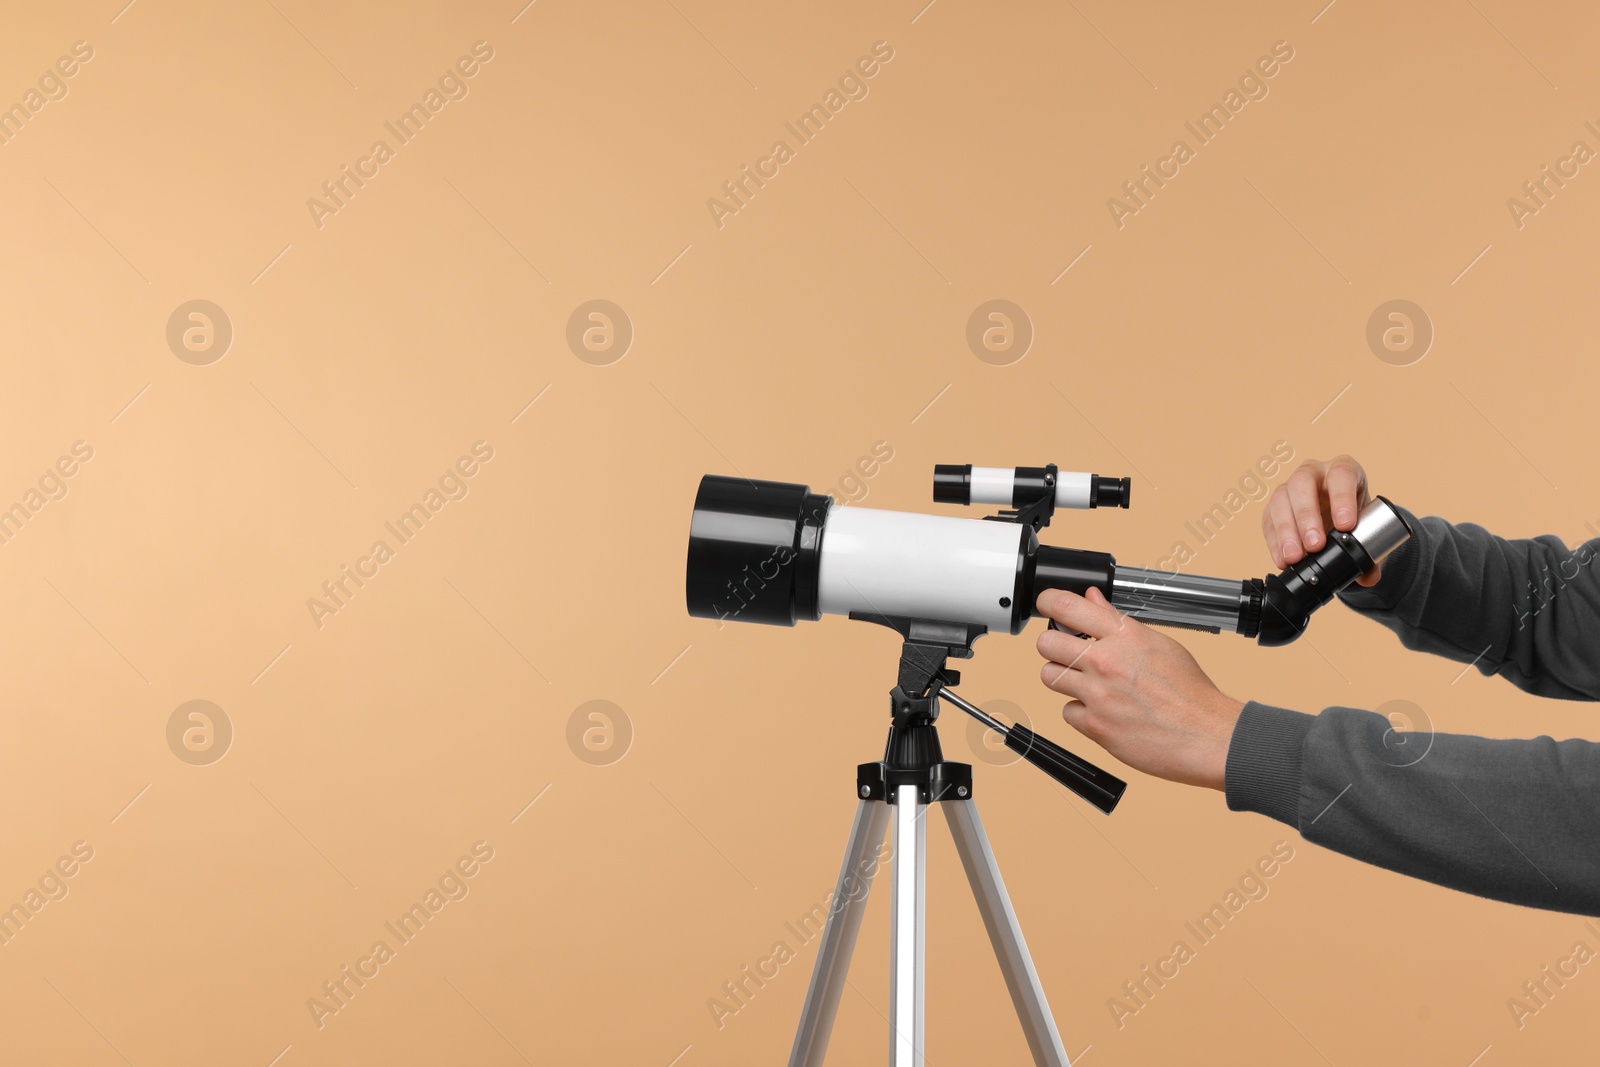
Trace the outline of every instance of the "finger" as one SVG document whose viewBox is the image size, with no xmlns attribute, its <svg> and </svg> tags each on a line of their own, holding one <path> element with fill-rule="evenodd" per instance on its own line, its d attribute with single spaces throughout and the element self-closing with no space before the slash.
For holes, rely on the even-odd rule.
<svg viewBox="0 0 1600 1067">
<path fill-rule="evenodd" d="M 1276 533 L 1276 529 L 1271 510 L 1271 498 L 1263 508 L 1261 523 L 1261 530 L 1264 542 L 1267 548 L 1275 569 L 1281 569 L 1280 556 L 1280 543 Z"/>
<path fill-rule="evenodd" d="M 1129 622 L 1138 622 L 1125 614 L 1113 605 L 1104 591 L 1099 586 L 1091 586 L 1084 596 L 1091 604 L 1102 605 L 1116 613 L 1116 624 L 1119 630 L 1125 628 Z"/>
<path fill-rule="evenodd" d="M 1037 648 L 1041 656 L 1060 665 L 1076 668 L 1080 666 L 1082 657 L 1092 645 L 1092 641 L 1060 631 L 1047 629 L 1040 636 L 1037 642 Z"/>
<path fill-rule="evenodd" d="M 1357 584 L 1367 588 L 1376 585 L 1380 579 L 1381 573 L 1381 564 L 1378 564 L 1362 575 L 1358 576 L 1355 580 Z"/>
<path fill-rule="evenodd" d="M 1082 672 L 1055 662 L 1046 662 L 1041 669 L 1040 678 L 1045 686 L 1055 692 L 1079 699 L 1083 698 L 1086 679 Z"/>
<path fill-rule="evenodd" d="M 1347 531 L 1353 529 L 1356 524 L 1361 503 L 1360 492 L 1364 478 L 1364 473 L 1359 465 L 1350 456 L 1340 456 L 1331 462 L 1326 474 L 1325 483 L 1333 521 L 1336 528 Z"/>
<path fill-rule="evenodd" d="M 1121 624 L 1121 615 L 1105 603 L 1095 604 L 1070 591 L 1057 589 L 1041 593 L 1037 602 L 1039 611 L 1055 621 L 1076 631 L 1095 638 L 1103 637 L 1115 632 Z"/>
<path fill-rule="evenodd" d="M 1062 709 L 1063 720 L 1074 729 L 1081 733 L 1085 733 L 1085 722 L 1088 708 L 1081 700 L 1072 700 L 1065 704 Z"/>
<path fill-rule="evenodd" d="M 1303 466 L 1292 475 L 1287 484 L 1289 500 L 1293 514 L 1294 530 L 1306 550 L 1315 551 L 1322 547 L 1322 516 L 1319 495 L 1320 470 Z"/>
<path fill-rule="evenodd" d="M 1280 569 L 1299 560 L 1302 554 L 1299 538 L 1294 533 L 1293 515 L 1286 490 L 1281 486 L 1269 501 L 1268 508 L 1272 529 L 1271 545 L 1276 566 Z"/>
</svg>

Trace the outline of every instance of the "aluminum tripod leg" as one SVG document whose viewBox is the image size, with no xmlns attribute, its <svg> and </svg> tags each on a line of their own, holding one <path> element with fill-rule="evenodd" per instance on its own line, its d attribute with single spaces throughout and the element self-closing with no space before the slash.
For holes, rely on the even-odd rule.
<svg viewBox="0 0 1600 1067">
<path fill-rule="evenodd" d="M 882 844 L 889 819 L 889 806 L 880 800 L 861 800 L 858 804 L 818 952 L 790 1056 L 789 1067 L 822 1067 L 868 896 L 878 866 L 876 850 Z"/>
<path fill-rule="evenodd" d="M 897 787 L 893 826 L 894 845 L 892 879 L 893 895 L 891 949 L 890 1044 L 890 1067 L 923 1067 L 924 1048 L 926 811 L 917 785 L 901 785 Z"/>
<path fill-rule="evenodd" d="M 1069 1062 L 998 867 L 972 799 L 945 801 L 943 807 L 960 855 L 1034 1059 L 1042 1067 L 1068 1067 Z"/>
</svg>

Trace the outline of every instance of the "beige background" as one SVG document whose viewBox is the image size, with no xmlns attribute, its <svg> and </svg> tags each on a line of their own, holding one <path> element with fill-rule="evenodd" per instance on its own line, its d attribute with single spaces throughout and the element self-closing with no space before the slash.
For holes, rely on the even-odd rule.
<svg viewBox="0 0 1600 1067">
<path fill-rule="evenodd" d="M 816 946 L 809 945 L 719 1031 L 706 1004 L 830 890 L 852 807 L 853 765 L 879 753 L 895 650 L 890 634 L 834 619 L 788 631 L 689 620 L 683 610 L 682 562 L 693 486 L 709 470 L 837 487 L 878 440 L 894 449 L 859 503 L 927 511 L 933 463 L 1046 464 L 1135 477 L 1132 511 L 1065 515 L 1051 539 L 1152 565 L 1280 439 L 1302 457 L 1354 452 L 1394 500 L 1511 535 L 1593 536 L 1600 486 L 1588 459 L 1600 179 L 1585 169 L 1519 230 L 1505 203 L 1600 121 L 1596 14 L 1586 6 L 1307 4 L 822 4 L 784 10 L 692 0 L 335 6 L 278 0 L 223 5 L 111 0 L 13 11 L 0 44 L 0 101 L 19 100 L 79 40 L 94 54 L 0 151 L 5 378 L 0 398 L 0 505 L 18 503 L 78 440 L 95 453 L 0 551 L 5 696 L 0 903 L 19 902 L 79 840 L 94 854 L 0 951 L 1 1059 L 78 1064 L 750 1064 L 785 1056 Z M 1579 919 L 1490 903 L 1360 866 L 1206 794 L 1137 776 L 1115 817 L 1103 819 L 1029 768 L 978 766 L 978 798 L 1069 1050 L 1095 1062 L 1539 1064 L 1581 1058 L 1600 983 L 1587 969 L 1519 1031 L 1506 1000 L 1590 934 Z M 1300 645 L 1271 652 L 1232 637 L 1182 636 L 1226 691 L 1305 709 L 1413 700 L 1441 731 L 1600 737 L 1592 714 L 1405 651 L 1380 627 L 1330 608 Z M 946 833 L 930 830 L 928 1037 L 931 1063 L 1022 1062 L 1027 1053 Z M 1105 1005 L 1281 839 L 1296 855 L 1218 939 L 1120 1030 Z M 719 230 L 705 204 L 881 40 L 895 55 L 827 128 Z M 1295 58 L 1121 230 L 1105 205 L 1280 40 Z M 468 887 L 319 1029 L 306 1005 L 479 840 L 494 848 Z M 306 604 L 481 439 L 495 458 L 320 629 Z M 306 204 L 481 39 L 494 58 L 335 215 L 316 225 Z M 1056 739 L 1117 770 L 1114 760 L 1061 725 L 1029 638 L 987 637 L 966 672 L 969 696 L 1011 702 Z M 834 1063 L 882 1061 L 888 906 L 879 887 L 838 1022 Z M 1368 316 L 1397 297 L 1420 304 L 1437 332 L 1425 359 L 1392 366 L 1367 349 Z M 1021 361 L 994 367 L 967 349 L 967 317 L 990 298 L 1021 305 L 1036 335 Z M 596 367 L 567 348 L 567 318 L 592 298 L 623 307 L 636 335 L 621 361 Z M 223 359 L 191 366 L 167 346 L 168 317 L 194 298 L 222 307 L 235 334 Z M 198 767 L 168 748 L 173 709 L 197 698 L 220 706 L 235 733 L 224 758 Z M 617 704 L 633 736 L 624 758 L 597 767 L 568 744 L 568 720 L 591 699 Z M 1252 502 L 1193 562 L 1197 573 L 1258 576 L 1267 569 Z M 946 752 L 972 759 L 963 725 Z"/>
</svg>

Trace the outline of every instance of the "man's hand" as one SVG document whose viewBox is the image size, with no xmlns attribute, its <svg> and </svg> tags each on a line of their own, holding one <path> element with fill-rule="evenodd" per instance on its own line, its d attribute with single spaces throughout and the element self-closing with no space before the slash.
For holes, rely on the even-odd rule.
<svg viewBox="0 0 1600 1067">
<path fill-rule="evenodd" d="M 1328 461 L 1307 460 L 1270 496 L 1263 513 L 1263 534 L 1276 568 L 1281 569 L 1324 547 L 1328 526 L 1348 532 L 1356 526 L 1360 510 L 1369 500 L 1367 476 L 1360 464 L 1347 454 Z M 1373 586 L 1379 579 L 1381 567 L 1375 566 L 1355 581 L 1362 586 Z"/>
<path fill-rule="evenodd" d="M 1062 710 L 1066 722 L 1131 767 L 1180 783 L 1223 789 L 1226 758 L 1233 729 L 1244 704 L 1222 694 L 1181 644 L 1114 609 L 1096 588 L 1086 598 L 1063 590 L 1046 590 L 1036 603 L 1043 614 L 1087 638 L 1055 630 L 1042 633 L 1036 647 L 1047 660 L 1040 675 L 1046 687 L 1073 698 Z"/>
</svg>

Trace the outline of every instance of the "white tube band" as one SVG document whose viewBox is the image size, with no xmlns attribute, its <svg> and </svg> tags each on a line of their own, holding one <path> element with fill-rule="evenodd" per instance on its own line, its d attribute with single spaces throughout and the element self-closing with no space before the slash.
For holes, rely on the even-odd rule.
<svg viewBox="0 0 1600 1067">
<path fill-rule="evenodd" d="M 1011 468 L 994 468 L 974 466 L 971 471 L 970 486 L 970 503 L 975 504 L 994 504 L 1011 508 L 1013 500 L 1015 469 Z"/>
<path fill-rule="evenodd" d="M 986 504 L 1013 507 L 1015 468 L 996 468 L 972 466 L 970 480 L 970 504 Z M 1056 477 L 1055 506 L 1059 508 L 1086 509 L 1091 506 L 1093 487 L 1093 474 L 1085 472 L 1058 471 Z"/>
<path fill-rule="evenodd" d="M 1055 503 L 1058 508 L 1088 509 L 1091 505 L 1093 474 L 1078 472 L 1059 471 L 1057 475 Z"/>
<path fill-rule="evenodd" d="M 831 509 L 824 532 L 819 564 L 819 607 L 822 613 L 848 615 L 851 611 L 984 625 L 992 632 L 1010 633 L 1018 563 L 1024 527 L 1009 523 L 845 506 Z"/>
</svg>

